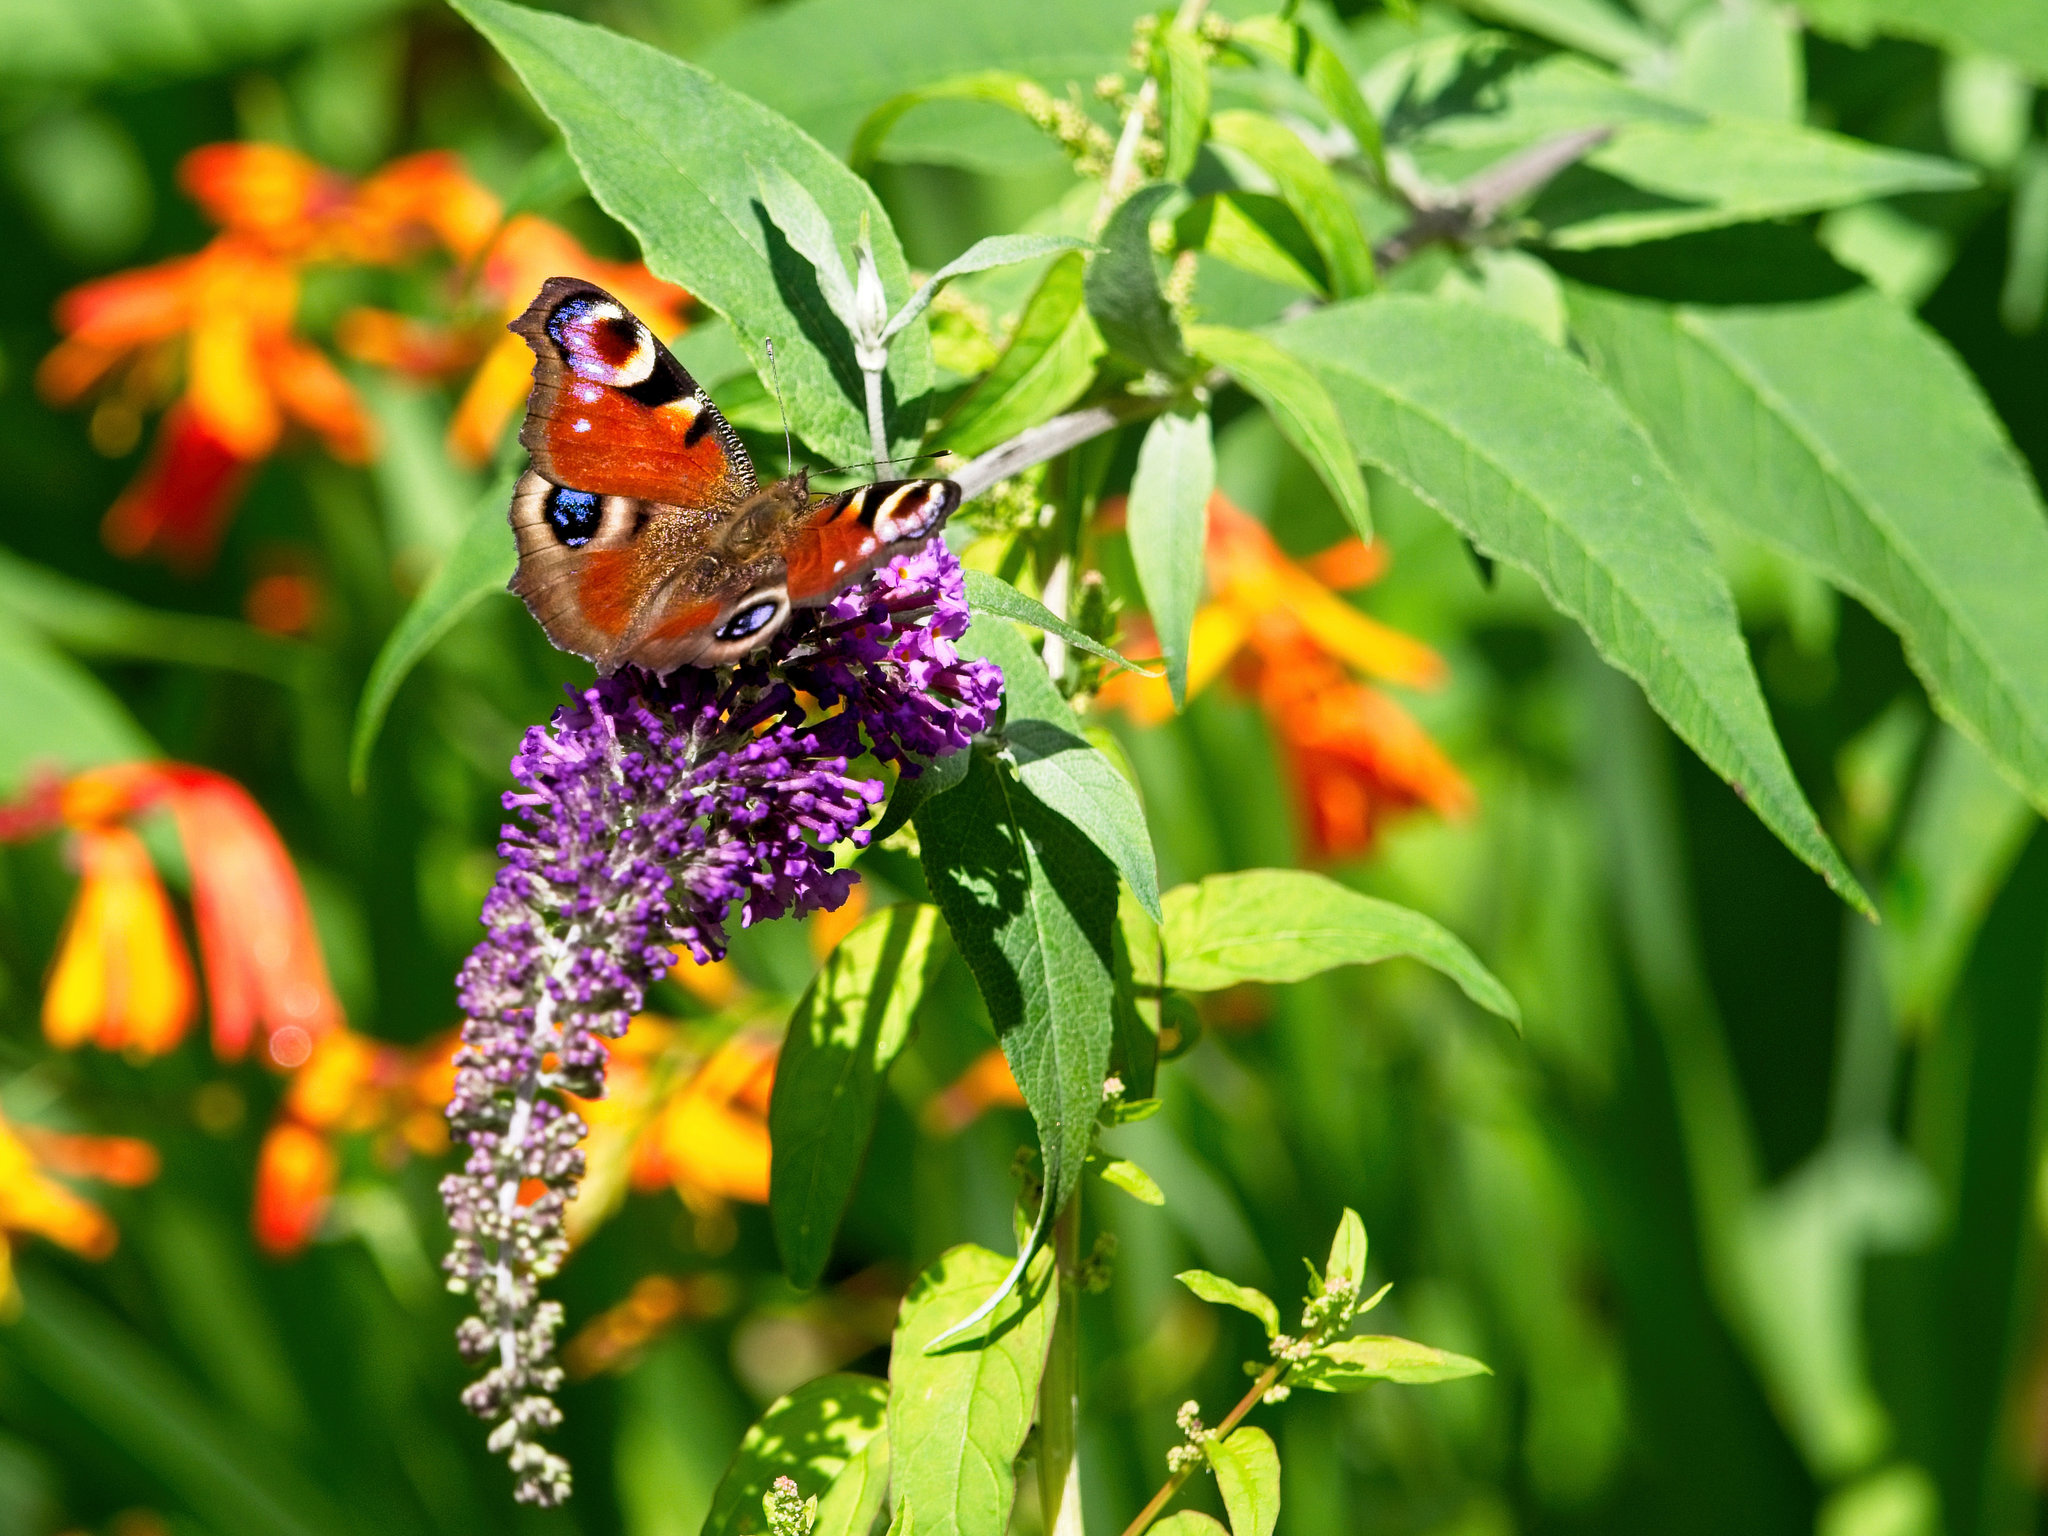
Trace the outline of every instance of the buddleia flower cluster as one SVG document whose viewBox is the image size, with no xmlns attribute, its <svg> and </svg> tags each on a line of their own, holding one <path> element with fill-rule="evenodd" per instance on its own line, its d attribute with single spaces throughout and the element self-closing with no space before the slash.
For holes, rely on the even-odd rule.
<svg viewBox="0 0 2048 1536">
<path fill-rule="evenodd" d="M 839 906 L 856 876 L 834 865 L 834 844 L 857 843 L 884 786 L 848 768 L 865 751 L 911 775 L 934 758 L 965 748 L 993 715 L 1002 679 L 991 662 L 960 659 L 953 645 L 969 623 L 961 573 L 937 539 L 791 622 L 764 653 L 733 669 L 680 669 L 664 680 L 630 667 L 574 695 L 546 727 L 529 730 L 513 763 L 498 876 L 481 912 L 486 932 L 459 977 L 465 1021 L 449 1118 L 468 1158 L 441 1188 L 454 1239 L 445 1263 L 451 1289 L 474 1299 L 457 1343 L 482 1374 L 463 1393 L 466 1406 L 493 1425 L 490 1447 L 509 1458 L 519 1500 L 550 1506 L 568 1497 L 571 1469 L 537 1437 L 560 1422 L 555 1341 L 563 1311 L 539 1291 L 567 1254 L 562 1216 L 583 1172 L 583 1123 L 561 1097 L 603 1094 L 607 1040 L 619 1037 L 681 947 L 702 963 L 724 955 L 728 924 Z"/>
</svg>

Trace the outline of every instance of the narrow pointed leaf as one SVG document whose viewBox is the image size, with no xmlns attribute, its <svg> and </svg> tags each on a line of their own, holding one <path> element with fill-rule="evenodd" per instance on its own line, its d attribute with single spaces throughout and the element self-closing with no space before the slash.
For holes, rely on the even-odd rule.
<svg viewBox="0 0 2048 1536">
<path fill-rule="evenodd" d="M 2048 803 L 2048 509 L 2000 422 L 1959 360 L 1931 331 L 1881 295 L 1866 289 L 1818 303 L 1749 308 L 1670 307 L 1573 288 L 1572 321 L 1598 367 L 1642 420 L 1705 508 L 1801 559 L 1863 603 L 1900 634 L 1910 661 L 1939 708 L 2045 811 Z"/>
<path fill-rule="evenodd" d="M 1171 182 L 1183 182 L 1193 169 L 1206 131 L 1210 99 L 1209 69 L 1194 31 L 1171 23 L 1157 33 L 1157 72 L 1162 83 L 1165 153 L 1164 178 Z"/>
<path fill-rule="evenodd" d="M 946 283 L 953 278 L 1067 251 L 1091 249 L 1088 242 L 1072 235 L 1017 234 L 985 237 L 934 273 L 890 320 L 884 331 L 885 342 L 923 313 Z"/>
<path fill-rule="evenodd" d="M 1403 1339 L 1386 1336 L 1360 1336 L 1323 1345 L 1290 1380 L 1326 1392 L 1354 1391 L 1381 1380 L 1405 1384 L 1429 1384 L 1492 1372 L 1478 1360 Z"/>
<path fill-rule="evenodd" d="M 1210 123 L 1214 140 L 1246 156 L 1272 177 L 1280 195 L 1302 224 L 1324 261 L 1333 298 L 1350 298 L 1369 293 L 1378 285 L 1371 246 L 1346 195 L 1332 172 L 1289 127 L 1267 114 L 1240 109 L 1215 114 Z"/>
<path fill-rule="evenodd" d="M 1207 505 L 1215 483 L 1215 460 L 1207 412 L 1185 408 L 1157 416 L 1145 431 L 1128 499 L 1127 528 L 1133 560 L 1165 661 L 1175 708 L 1185 702 L 1189 645 L 1195 612 L 1202 592 L 1207 525 Z"/>
<path fill-rule="evenodd" d="M 905 902 L 869 916 L 833 951 L 796 1007 L 783 1040 L 768 1114 L 772 1152 L 770 1212 L 785 1271 L 793 1284 L 805 1289 L 817 1283 L 866 1156 L 887 1071 L 911 1037 L 923 993 L 946 953 L 935 907 Z"/>
<path fill-rule="evenodd" d="M 757 180 L 763 205 L 792 248 L 812 264 L 819 287 L 830 310 L 850 334 L 857 326 L 853 282 L 831 222 L 811 194 L 778 163 L 756 168 Z"/>
<path fill-rule="evenodd" d="M 1151 242 L 1150 222 L 1158 207 L 1177 190 L 1170 184 L 1156 183 L 1136 189 L 1110 216 L 1101 234 L 1101 248 L 1088 264 L 1085 283 L 1087 307 L 1110 349 L 1141 369 L 1155 370 L 1178 378 L 1191 367 L 1177 325 L 1162 293 Z"/>
<path fill-rule="evenodd" d="M 1100 643 L 1065 621 L 1041 603 L 991 573 L 969 569 L 964 572 L 968 602 L 971 610 L 977 613 L 998 615 L 1057 636 L 1066 643 L 1126 670 L 1149 676 L 1159 676 L 1158 670 L 1129 661 L 1113 649 Z"/>
<path fill-rule="evenodd" d="M 1178 1273 L 1175 1278 L 1200 1299 L 1219 1305 L 1230 1306 L 1251 1315 L 1259 1320 L 1269 1338 L 1278 1335 L 1280 1325 L 1278 1309 L 1274 1302 L 1262 1292 L 1254 1288 L 1243 1286 L 1205 1270 L 1193 1269 Z"/>
<path fill-rule="evenodd" d="M 507 515 L 516 475 L 508 473 L 497 478 L 475 503 L 463 535 L 387 637 L 373 662 L 357 707 L 350 752 L 350 781 L 358 795 L 366 789 L 370 755 L 393 698 L 412 669 L 487 595 L 503 591 L 517 566 L 517 554 Z"/>
<path fill-rule="evenodd" d="M 1210 877 L 1166 892 L 1161 937 L 1167 960 L 1167 985 L 1195 991 L 1215 990 L 1249 981 L 1290 982 L 1342 965 L 1374 963 L 1398 955 L 1420 960 L 1452 979 L 1475 1003 L 1519 1025 L 1519 1013 L 1513 998 L 1461 941 L 1420 913 L 1355 892 L 1322 875 L 1300 870 L 1255 870 Z"/>
<path fill-rule="evenodd" d="M 1084 260 L 1077 252 L 1054 262 L 1026 307 L 1006 347 L 991 370 L 956 405 L 940 429 L 938 439 L 955 454 L 973 456 L 1070 407 L 1088 387 L 1105 346 L 1084 304 Z"/>
<path fill-rule="evenodd" d="M 1368 1251 L 1367 1235 L 1361 1219 L 1356 1211 L 1348 1207 L 1343 1212 L 1323 1273 L 1326 1286 L 1342 1291 L 1355 1298 L 1361 1291 L 1365 1276 Z"/>
<path fill-rule="evenodd" d="M 1161 912 L 1155 858 L 1143 809 L 1132 783 L 1092 743 L 1043 720 L 1018 719 L 1006 726 L 1005 740 L 1020 779 L 1036 798 L 1074 824 L 1113 862 L 1146 911 L 1157 918 Z"/>
<path fill-rule="evenodd" d="M 1355 447 L 1439 509 L 1484 552 L 1530 572 L 1553 604 L 1581 624 L 1604 659 L 1636 680 L 1657 710 L 1783 842 L 1861 913 L 1872 915 L 1870 900 L 1827 837 L 1786 761 L 1739 630 L 1734 605 L 1682 491 L 1644 433 L 1583 365 L 1518 321 L 1476 305 L 1394 296 L 1373 303 L 1337 306 L 1274 330 L 1274 338 L 1314 367 L 1336 399 Z"/>
<path fill-rule="evenodd" d="M 1356 455 L 1345 435 L 1342 419 L 1322 382 L 1303 364 L 1262 335 L 1230 327 L 1204 325 L 1188 327 L 1187 342 L 1196 353 L 1218 364 L 1264 405 L 1284 437 L 1309 461 L 1360 538 L 1369 541 L 1373 538 L 1368 492 Z"/>
</svg>

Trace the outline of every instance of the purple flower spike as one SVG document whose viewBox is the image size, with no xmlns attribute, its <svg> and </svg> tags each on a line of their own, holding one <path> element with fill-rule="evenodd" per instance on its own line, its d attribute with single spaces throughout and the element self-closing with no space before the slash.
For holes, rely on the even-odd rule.
<svg viewBox="0 0 2048 1536">
<path fill-rule="evenodd" d="M 936 539 L 813 611 L 799 613 L 760 657 L 718 672 L 683 669 L 662 680 L 631 667 L 586 689 L 526 736 L 512 765 L 499 875 L 481 911 L 486 932 L 458 979 L 465 1021 L 449 1118 L 469 1156 L 441 1185 L 454 1240 L 444 1264 L 451 1290 L 474 1297 L 476 1311 L 457 1331 L 462 1354 L 485 1371 L 464 1393 L 465 1406 L 494 1425 L 489 1446 L 507 1455 L 520 1501 L 552 1506 L 570 1494 L 570 1466 L 536 1438 L 560 1422 L 554 1349 L 563 1309 L 538 1293 L 568 1252 L 562 1216 L 583 1172 L 583 1122 L 558 1096 L 601 1097 L 609 1040 L 621 1036 L 680 945 L 704 962 L 725 954 L 727 917 L 736 909 L 743 924 L 840 905 L 857 877 L 833 866 L 833 844 L 866 839 L 862 826 L 884 793 L 880 781 L 850 777 L 848 762 L 866 751 L 913 774 L 924 761 L 965 747 L 993 714 L 1002 680 L 992 663 L 960 660 L 952 645 L 969 624 L 962 577 L 953 556 Z"/>
</svg>

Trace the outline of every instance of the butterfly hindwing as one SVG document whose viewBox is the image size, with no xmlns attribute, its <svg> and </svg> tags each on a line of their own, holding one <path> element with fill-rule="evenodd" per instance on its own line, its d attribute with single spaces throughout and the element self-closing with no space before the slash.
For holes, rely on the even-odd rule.
<svg viewBox="0 0 2048 1536">
<path fill-rule="evenodd" d="M 549 278 L 534 301 L 511 326 L 535 352 L 534 385 L 520 439 L 539 473 L 552 482 L 586 491 L 695 507 L 730 506 L 757 490 L 756 476 L 738 437 L 710 399 L 647 326 L 602 288 L 573 278 Z"/>
<path fill-rule="evenodd" d="M 818 605 L 895 554 L 915 549 L 938 530 L 959 501 L 959 486 L 947 479 L 920 479 L 876 483 L 821 498 L 796 528 L 785 552 L 789 598 L 795 606 Z"/>
</svg>

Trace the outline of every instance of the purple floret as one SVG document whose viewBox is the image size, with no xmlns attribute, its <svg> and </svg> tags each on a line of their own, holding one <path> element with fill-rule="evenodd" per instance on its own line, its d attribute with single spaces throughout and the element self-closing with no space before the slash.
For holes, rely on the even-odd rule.
<svg viewBox="0 0 2048 1536">
<path fill-rule="evenodd" d="M 932 758 L 964 748 L 993 715 L 1002 681 L 993 664 L 955 654 L 969 617 L 958 563 L 937 539 L 812 611 L 800 612 L 762 654 L 733 669 L 680 670 L 663 680 L 630 667 L 576 694 L 545 728 L 530 729 L 512 763 L 499 875 L 481 910 L 486 933 L 458 978 L 465 1021 L 449 1120 L 469 1156 L 441 1185 L 454 1242 L 444 1263 L 451 1289 L 474 1297 L 476 1312 L 457 1331 L 463 1355 L 486 1370 L 463 1394 L 466 1406 L 493 1425 L 490 1448 L 508 1455 L 520 1501 L 556 1505 L 570 1493 L 570 1466 L 536 1438 L 559 1423 L 555 1342 L 563 1311 L 538 1293 L 568 1252 L 562 1216 L 582 1174 L 584 1123 L 558 1096 L 603 1094 L 607 1040 L 620 1037 L 682 945 L 702 963 L 724 955 L 730 914 L 744 924 L 841 905 L 857 877 L 834 866 L 833 844 L 866 842 L 863 826 L 885 791 L 881 781 L 851 776 L 848 763 L 866 752 L 911 774 Z"/>
</svg>

